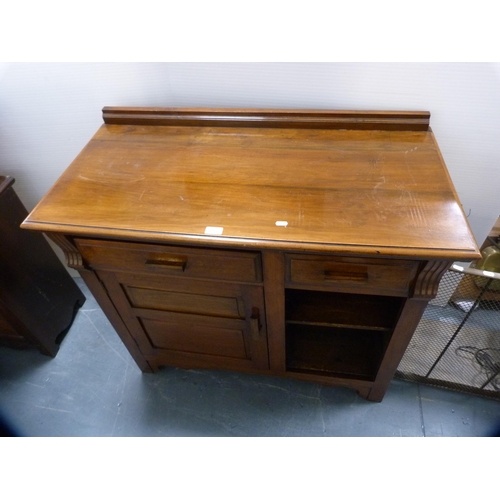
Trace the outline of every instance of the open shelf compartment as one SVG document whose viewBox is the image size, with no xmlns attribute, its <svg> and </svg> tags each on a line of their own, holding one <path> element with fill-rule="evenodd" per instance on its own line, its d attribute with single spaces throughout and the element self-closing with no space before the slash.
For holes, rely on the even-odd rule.
<svg viewBox="0 0 500 500">
<path fill-rule="evenodd" d="M 403 300 L 398 297 L 393 297 L 370 295 L 362 295 L 332 292 L 286 289 L 286 323 L 307 324 L 321 326 L 335 326 L 347 328 L 378 330 L 385 331 L 392 330 L 398 319 Z"/>
<path fill-rule="evenodd" d="M 405 298 L 365 295 L 347 294 L 332 292 L 286 289 L 286 366 L 288 371 L 366 380 L 374 380 L 404 303 Z"/>
</svg>

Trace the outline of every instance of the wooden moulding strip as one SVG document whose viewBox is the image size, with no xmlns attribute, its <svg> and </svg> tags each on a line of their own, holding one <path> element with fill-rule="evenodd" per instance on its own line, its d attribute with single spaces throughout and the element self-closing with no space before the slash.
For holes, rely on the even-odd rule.
<svg viewBox="0 0 500 500">
<path fill-rule="evenodd" d="M 335 252 L 344 256 L 365 257 L 371 256 L 378 257 L 394 257 L 402 259 L 408 258 L 421 260 L 434 259 L 442 259 L 458 261 L 476 260 L 480 258 L 480 254 L 473 248 L 452 249 L 448 248 L 404 247 L 390 247 L 349 244 L 323 243 L 308 243 L 297 241 L 254 239 L 239 237 L 210 236 L 198 234 L 191 234 L 173 233 L 132 229 L 120 229 L 101 227 L 51 223 L 27 219 L 20 226 L 26 229 L 37 230 L 45 232 L 60 233 L 74 237 L 101 238 L 163 244 L 176 245 L 219 246 L 223 248 L 233 248 L 237 250 L 252 250 L 260 251 L 265 249 L 298 252 L 306 251 L 327 253 Z"/>
<path fill-rule="evenodd" d="M 429 127 L 430 112 L 424 111 L 366 111 L 300 110 L 258 109 L 229 109 L 181 108 L 145 108 L 123 107 L 103 107 L 103 117 L 105 124 L 138 125 L 199 126 L 283 128 L 374 130 L 414 131 L 427 131 Z"/>
</svg>

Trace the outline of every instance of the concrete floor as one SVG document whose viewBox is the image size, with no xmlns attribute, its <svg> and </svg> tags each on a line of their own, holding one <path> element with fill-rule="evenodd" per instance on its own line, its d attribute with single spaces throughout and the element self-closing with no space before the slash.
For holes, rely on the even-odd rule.
<svg viewBox="0 0 500 500">
<path fill-rule="evenodd" d="M 299 381 L 218 371 L 186 370 L 167 368 L 156 374 L 141 373 L 81 279 L 77 278 L 77 282 L 88 298 L 64 340 L 56 358 L 49 358 L 35 351 L 19 351 L 0 346 L 0 412 L 16 436 L 153 436 L 359 436 L 497 436 L 500 426 L 500 402 L 483 398 L 398 380 L 393 381 L 383 401 L 379 403 L 366 402 L 352 390 L 326 387 Z"/>
</svg>

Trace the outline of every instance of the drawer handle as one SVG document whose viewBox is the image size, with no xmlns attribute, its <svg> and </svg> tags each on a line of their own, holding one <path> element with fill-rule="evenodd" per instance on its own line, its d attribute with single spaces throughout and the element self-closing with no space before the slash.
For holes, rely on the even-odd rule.
<svg viewBox="0 0 500 500">
<path fill-rule="evenodd" d="M 324 279 L 328 281 L 347 281 L 366 282 L 368 279 L 368 273 L 366 269 L 365 271 L 359 270 L 348 271 L 344 270 L 324 270 Z"/>
<path fill-rule="evenodd" d="M 260 319 L 260 313 L 258 308 L 254 307 L 252 309 L 252 314 L 250 318 L 251 331 L 252 339 L 256 341 L 260 341 L 260 332 L 261 328 Z"/>
<path fill-rule="evenodd" d="M 146 265 L 151 267 L 175 269 L 184 271 L 187 263 L 187 259 L 183 258 L 175 257 L 156 257 L 154 258 L 148 258 L 146 261 Z"/>
</svg>

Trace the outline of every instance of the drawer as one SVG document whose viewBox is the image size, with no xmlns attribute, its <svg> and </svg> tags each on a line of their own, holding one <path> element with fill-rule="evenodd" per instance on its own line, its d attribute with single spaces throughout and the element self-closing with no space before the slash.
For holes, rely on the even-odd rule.
<svg viewBox="0 0 500 500">
<path fill-rule="evenodd" d="M 387 295 L 408 295 L 412 282 L 417 274 L 418 262 L 403 260 L 374 259 L 286 254 L 287 284 L 292 285 L 309 285 L 313 288 L 328 289 L 358 293 L 369 293 Z"/>
<path fill-rule="evenodd" d="M 123 242 L 81 239 L 74 240 L 84 259 L 92 268 L 97 269 L 179 276 L 191 278 L 213 279 L 227 281 L 262 282 L 262 271 L 260 254 L 256 252 L 242 252 L 226 250 L 217 250 Z"/>
</svg>

